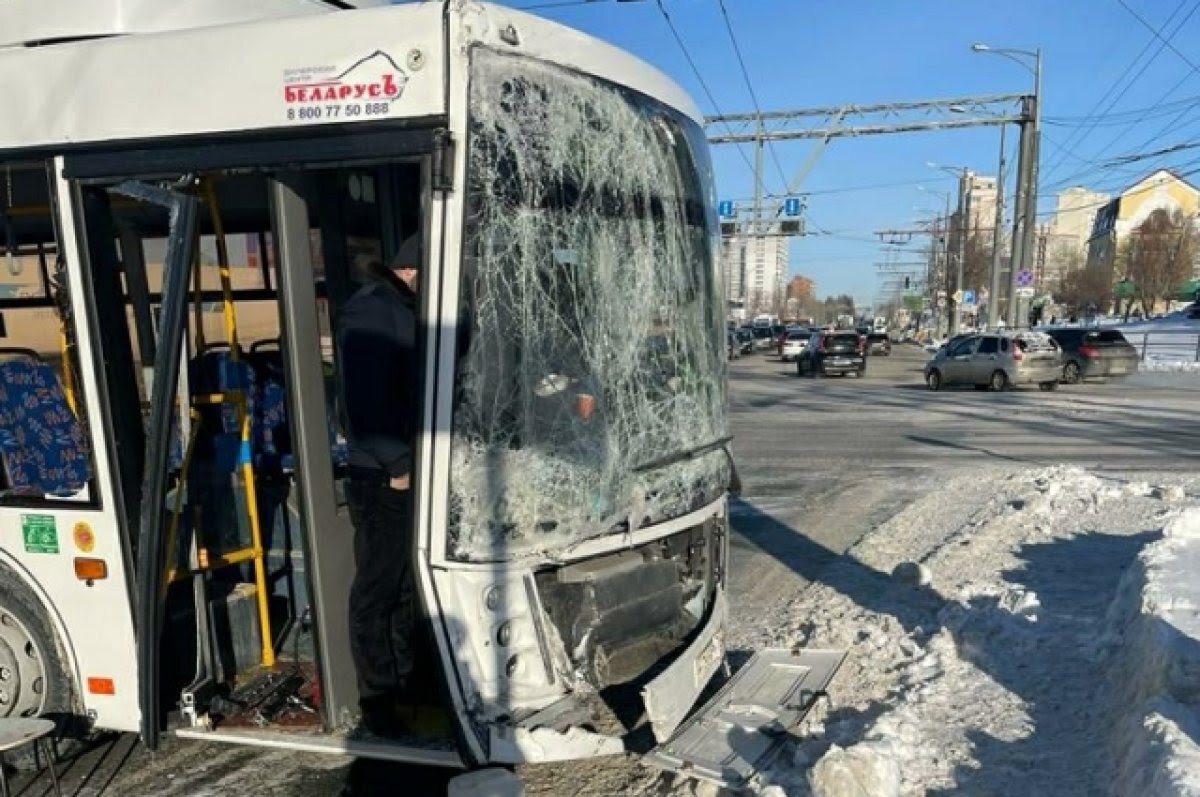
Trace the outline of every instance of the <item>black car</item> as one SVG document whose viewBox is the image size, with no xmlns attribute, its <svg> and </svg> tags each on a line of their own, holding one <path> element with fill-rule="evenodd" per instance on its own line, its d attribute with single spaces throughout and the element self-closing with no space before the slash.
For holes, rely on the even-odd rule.
<svg viewBox="0 0 1200 797">
<path fill-rule="evenodd" d="M 1108 376 L 1125 376 L 1136 372 L 1138 367 L 1138 353 L 1135 347 L 1127 341 L 1122 332 L 1116 329 L 1093 329 L 1063 328 L 1047 330 L 1048 334 L 1057 342 L 1062 351 L 1062 381 L 1074 384 L 1087 377 Z"/>
<path fill-rule="evenodd" d="M 746 327 L 741 327 L 735 332 L 740 348 L 741 354 L 751 354 L 754 350 L 755 338 L 750 328 Z"/>
<path fill-rule="evenodd" d="M 804 352 L 797 357 L 797 373 L 802 376 L 809 375 L 854 374 L 861 377 L 865 372 L 866 362 L 866 338 L 854 331 L 822 331 L 814 334 Z"/>
</svg>

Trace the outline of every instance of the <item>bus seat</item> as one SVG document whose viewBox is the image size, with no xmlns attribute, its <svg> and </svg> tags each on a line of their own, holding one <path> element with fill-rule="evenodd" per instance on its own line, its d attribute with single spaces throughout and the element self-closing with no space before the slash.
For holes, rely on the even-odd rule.
<svg viewBox="0 0 1200 797">
<path fill-rule="evenodd" d="M 49 365 L 38 360 L 11 359 L 0 361 L 0 459 L 10 493 L 64 496 L 77 494 L 90 480 L 89 456 L 82 426 L 68 404 L 58 377 Z"/>
<path fill-rule="evenodd" d="M 265 467 L 272 466 L 288 471 L 294 470 L 294 456 L 288 421 L 284 367 L 278 339 L 256 341 L 251 347 L 250 359 L 254 363 L 258 377 L 258 411 L 254 417 L 255 432 L 254 436 L 256 463 Z M 335 391 L 331 379 L 327 379 L 326 391 L 328 424 L 332 459 L 335 468 L 344 468 L 348 462 L 347 445 L 338 435 L 334 402 Z"/>
<path fill-rule="evenodd" d="M 223 343 L 205 349 L 189 362 L 189 381 L 195 394 L 223 393 L 237 389 L 244 391 L 247 402 L 247 409 L 252 419 L 255 413 L 256 381 L 254 370 L 246 359 L 240 357 L 235 361 L 228 346 Z M 217 406 L 203 405 L 200 410 L 204 423 L 196 444 L 196 457 L 212 462 L 218 472 L 232 472 L 238 465 L 243 455 L 236 406 L 228 399 Z"/>
<path fill-rule="evenodd" d="M 252 419 L 255 465 L 260 468 L 271 470 L 290 470 L 293 465 L 292 448 L 288 423 L 284 368 L 278 339 L 256 341 L 250 348 L 250 361 L 255 369 L 258 394 L 256 398 L 256 411 Z"/>
</svg>

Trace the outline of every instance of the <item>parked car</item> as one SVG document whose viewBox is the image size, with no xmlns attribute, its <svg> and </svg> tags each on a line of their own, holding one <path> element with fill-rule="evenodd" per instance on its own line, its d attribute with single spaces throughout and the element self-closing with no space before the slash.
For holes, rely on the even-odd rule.
<svg viewBox="0 0 1200 797">
<path fill-rule="evenodd" d="M 737 329 L 736 333 L 740 346 L 740 350 L 742 354 L 750 354 L 754 352 L 755 338 L 751 329 L 747 327 Z"/>
<path fill-rule="evenodd" d="M 866 337 L 866 347 L 868 355 L 874 355 L 889 356 L 891 352 L 891 342 L 889 336 L 885 333 L 879 333 L 871 332 Z"/>
<path fill-rule="evenodd" d="M 806 348 L 813 335 L 812 331 L 801 329 L 797 329 L 789 332 L 780 349 L 780 356 L 784 362 L 795 360 Z"/>
<path fill-rule="evenodd" d="M 797 358 L 797 373 L 802 376 L 807 375 L 854 374 L 861 377 L 865 372 L 866 363 L 865 354 L 865 338 L 854 331 L 822 331 L 812 336 L 804 350 Z"/>
<path fill-rule="evenodd" d="M 936 353 L 925 366 L 924 373 L 928 388 L 934 391 L 953 385 L 972 385 L 979 389 L 990 389 L 1000 391 L 1022 384 L 1038 384 L 1043 391 L 1057 390 L 1061 368 L 1060 350 L 1053 339 L 1041 333 L 1024 333 L 1020 335 L 989 334 L 968 336 L 948 345 Z"/>
<path fill-rule="evenodd" d="M 1071 384 L 1077 383 L 1086 377 L 1109 376 L 1126 376 L 1137 371 L 1139 357 L 1136 349 L 1118 329 L 1092 329 L 1064 328 L 1047 330 L 1047 334 L 1054 339 L 1061 349 L 1062 363 L 1062 381 Z"/>
</svg>

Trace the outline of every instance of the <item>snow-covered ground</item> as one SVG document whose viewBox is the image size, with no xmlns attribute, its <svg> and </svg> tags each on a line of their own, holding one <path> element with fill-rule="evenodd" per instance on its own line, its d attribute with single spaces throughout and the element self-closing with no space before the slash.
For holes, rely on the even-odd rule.
<svg viewBox="0 0 1200 797">
<path fill-rule="evenodd" d="M 975 472 L 925 496 L 872 532 L 819 576 L 781 615 L 742 629 L 740 644 L 846 648 L 850 653 L 826 700 L 811 715 L 782 757 L 762 775 L 761 794 L 842 797 L 939 794 L 1200 795 L 1200 514 L 1200 478 L 1140 475 L 1134 481 L 1060 467 L 1036 470 Z"/>
<path fill-rule="evenodd" d="M 1156 319 L 1125 324 L 1119 322 L 1112 325 L 1120 328 L 1130 342 L 1144 354 L 1139 370 L 1157 372 L 1200 371 L 1200 318 L 1190 318 L 1186 311 L 1178 311 Z"/>
</svg>

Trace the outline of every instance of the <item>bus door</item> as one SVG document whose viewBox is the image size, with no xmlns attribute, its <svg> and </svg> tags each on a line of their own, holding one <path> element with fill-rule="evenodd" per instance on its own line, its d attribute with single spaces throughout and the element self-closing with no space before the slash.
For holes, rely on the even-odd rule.
<svg viewBox="0 0 1200 797">
<path fill-rule="evenodd" d="M 217 152 L 209 148 L 158 149 L 142 158 L 125 153 L 75 156 L 68 170 L 82 192 L 89 245 L 123 262 L 121 287 L 130 303 L 128 337 L 154 339 L 153 348 L 131 344 L 124 381 L 139 381 L 148 443 L 128 451 L 135 516 L 139 518 L 137 591 L 143 736 L 149 747 L 156 744 L 174 664 L 195 675 L 183 691 L 184 719 L 246 737 L 271 730 L 274 717 L 255 711 L 228 725 L 256 671 L 309 681 L 305 697 L 312 712 L 304 720 L 331 730 L 352 725 L 358 712 L 358 691 L 350 644 L 348 600 L 354 574 L 353 533 L 345 500 L 347 448 L 338 396 L 336 333 L 339 307 L 358 289 L 357 264 L 370 257 L 388 264 L 405 240 L 416 234 L 428 260 L 436 133 L 411 131 L 355 139 L 356 147 L 317 141 L 263 142 Z M 253 462 L 254 476 L 241 482 L 241 505 L 215 514 L 205 491 L 213 484 L 190 477 L 221 458 L 222 448 L 204 437 L 225 432 L 222 414 L 205 413 L 206 354 L 221 345 L 216 360 L 228 364 L 230 350 L 244 352 L 254 429 L 233 445 L 234 456 Z M 232 242 L 234 235 L 257 235 L 261 245 L 253 257 L 264 277 L 239 296 L 267 300 L 276 326 L 254 335 L 218 335 L 228 300 L 204 276 L 213 256 L 237 277 L 242 274 Z M 247 659 L 235 604 L 242 591 L 259 597 L 261 655 Z M 426 642 L 427 628 L 417 629 L 418 672 L 425 695 L 441 695 L 441 662 Z M 191 641 L 172 631 L 173 610 L 164 598 L 178 598 L 193 611 Z M 290 592 L 275 587 L 276 553 L 294 570 Z M 257 508 L 260 540 L 245 535 L 246 505 Z M 448 739 L 455 731 L 444 711 L 434 723 Z M 190 172 L 188 166 L 224 156 L 228 161 Z M 276 550 L 282 537 L 297 544 L 301 553 Z M 238 328 L 246 327 L 245 301 L 237 302 Z M 422 396 L 422 373 L 413 373 L 413 390 Z M 265 558 L 266 577 L 247 572 Z M 419 486 L 422 466 L 418 456 L 412 479 Z M 144 168 L 140 175 L 121 171 L 135 163 Z M 148 275 L 149 287 L 139 286 L 139 274 Z M 213 245 L 223 231 L 226 246 Z M 209 520 L 193 521 L 196 509 Z"/>
</svg>

